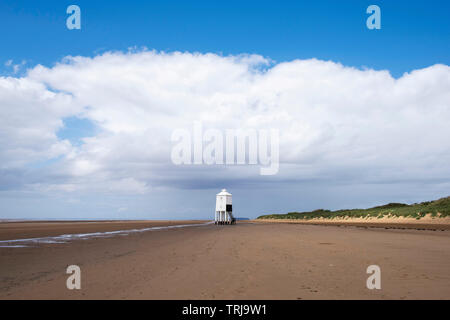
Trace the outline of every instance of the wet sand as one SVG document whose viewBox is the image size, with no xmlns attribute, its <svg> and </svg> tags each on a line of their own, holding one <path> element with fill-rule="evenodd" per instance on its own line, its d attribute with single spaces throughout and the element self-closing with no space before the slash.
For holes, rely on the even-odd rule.
<svg viewBox="0 0 450 320">
<path fill-rule="evenodd" d="M 96 233 L 94 232 L 108 232 L 122 230 L 139 229 L 163 226 L 169 226 L 183 224 L 196 224 L 206 222 L 199 220 L 155 220 L 151 221 L 145 220 L 140 221 L 136 220 L 112 220 L 108 221 L 40 221 L 0 222 L 0 240 L 23 239 L 42 237 L 57 236 L 65 234 Z"/>
<path fill-rule="evenodd" d="M 0 299 L 7 299 L 450 299 L 450 231 L 412 230 L 326 226 L 295 224 L 240 222 L 232 226 L 203 225 L 175 229 L 157 230 L 107 238 L 79 240 L 58 244 L 40 244 L 34 247 L 16 248 L 0 248 Z M 81 290 L 67 290 L 65 269 L 72 263 L 81 267 Z M 366 289 L 367 267 L 373 263 L 381 267 L 381 290 L 370 290 Z"/>
</svg>

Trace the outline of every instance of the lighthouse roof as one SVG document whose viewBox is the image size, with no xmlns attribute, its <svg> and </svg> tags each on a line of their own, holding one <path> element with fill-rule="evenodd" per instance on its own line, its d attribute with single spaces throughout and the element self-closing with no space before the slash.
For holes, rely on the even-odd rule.
<svg viewBox="0 0 450 320">
<path fill-rule="evenodd" d="M 226 189 L 222 189 L 220 193 L 217 194 L 217 196 L 231 196 L 231 195 L 229 192 L 228 193 Z"/>
</svg>

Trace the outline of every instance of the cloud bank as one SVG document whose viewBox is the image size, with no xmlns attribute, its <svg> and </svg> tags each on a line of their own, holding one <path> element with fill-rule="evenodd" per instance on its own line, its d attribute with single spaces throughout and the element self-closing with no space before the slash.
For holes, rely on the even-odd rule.
<svg viewBox="0 0 450 320">
<path fill-rule="evenodd" d="M 35 66 L 22 77 L 0 77 L 0 191 L 73 192 L 120 194 L 146 194 L 158 189 L 187 189 L 220 188 L 224 185 L 247 186 L 269 188 L 273 185 L 289 185 L 305 181 L 315 184 L 337 183 L 346 185 L 370 183 L 389 184 L 415 182 L 446 183 L 450 181 L 450 67 L 445 65 L 435 65 L 407 73 L 395 80 L 388 71 L 362 70 L 332 62 L 312 59 L 276 63 L 258 55 L 221 56 L 216 54 L 140 51 L 136 52 L 110 52 L 94 57 L 68 57 L 51 67 Z M 256 129 L 278 128 L 280 135 L 280 169 L 276 176 L 260 177 L 258 166 L 174 165 L 171 160 L 171 133 L 179 128 L 191 130 L 195 121 L 201 121 L 204 127 L 222 130 L 233 128 Z M 77 117 L 92 122 L 97 129 L 94 136 L 84 137 L 79 145 L 58 137 L 58 131 L 64 128 L 64 118 Z"/>
</svg>

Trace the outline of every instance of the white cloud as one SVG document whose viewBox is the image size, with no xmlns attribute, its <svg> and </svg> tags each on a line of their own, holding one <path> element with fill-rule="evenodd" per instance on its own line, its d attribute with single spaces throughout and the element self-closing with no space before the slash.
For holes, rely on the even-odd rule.
<svg viewBox="0 0 450 320">
<path fill-rule="evenodd" d="M 62 125 L 62 118 L 78 111 L 72 103 L 72 97 L 68 94 L 52 92 L 46 88 L 44 84 L 25 78 L 0 77 L 0 168 L 19 168 L 33 161 L 47 160 L 66 153 L 71 149 L 69 142 L 58 140 L 55 133 Z"/>
<path fill-rule="evenodd" d="M 222 56 L 213 54 L 167 53 L 145 51 L 132 53 L 110 52 L 94 57 L 70 57 L 51 68 L 36 66 L 23 78 L 0 78 L 0 160 L 2 170 L 26 168 L 31 163 L 62 156 L 62 160 L 40 171 L 32 180 L 24 178 L 23 184 L 44 190 L 147 193 L 154 188 L 202 187 L 220 180 L 249 181 L 260 180 L 258 168 L 250 166 L 174 166 L 170 161 L 172 131 L 178 128 L 192 130 L 193 121 L 201 120 L 204 126 L 222 130 L 232 128 L 278 128 L 280 132 L 280 173 L 276 176 L 265 178 L 264 182 L 308 180 L 375 182 L 446 180 L 450 179 L 450 125 L 450 68 L 442 64 L 410 72 L 395 80 L 387 71 L 360 70 L 332 62 L 313 59 L 277 63 L 266 69 L 272 62 L 258 55 Z M 75 115 L 82 116 L 94 122 L 100 129 L 98 135 L 84 139 L 84 145 L 74 146 L 57 138 L 56 133 L 62 125 L 62 118 Z"/>
<path fill-rule="evenodd" d="M 27 62 L 26 60 L 22 60 L 20 63 L 14 64 L 12 59 L 9 59 L 3 64 L 7 67 L 13 68 L 12 69 L 13 74 L 17 74 L 20 70 Z"/>
</svg>

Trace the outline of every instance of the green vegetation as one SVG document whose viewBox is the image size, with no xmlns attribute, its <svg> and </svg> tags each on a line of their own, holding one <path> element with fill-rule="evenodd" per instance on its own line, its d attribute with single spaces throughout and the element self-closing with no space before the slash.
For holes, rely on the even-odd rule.
<svg viewBox="0 0 450 320">
<path fill-rule="evenodd" d="M 337 218 L 346 218 L 344 217 L 357 218 L 372 217 L 381 218 L 386 216 L 403 217 L 410 217 L 419 219 L 430 213 L 434 217 L 445 217 L 450 216 L 450 197 L 446 197 L 438 200 L 409 205 L 400 203 L 390 203 L 385 205 L 367 209 L 348 209 L 333 211 L 321 209 L 309 212 L 290 212 L 286 214 L 272 214 L 259 216 L 257 219 L 305 219 L 320 218 L 320 217 L 328 219 Z"/>
</svg>

